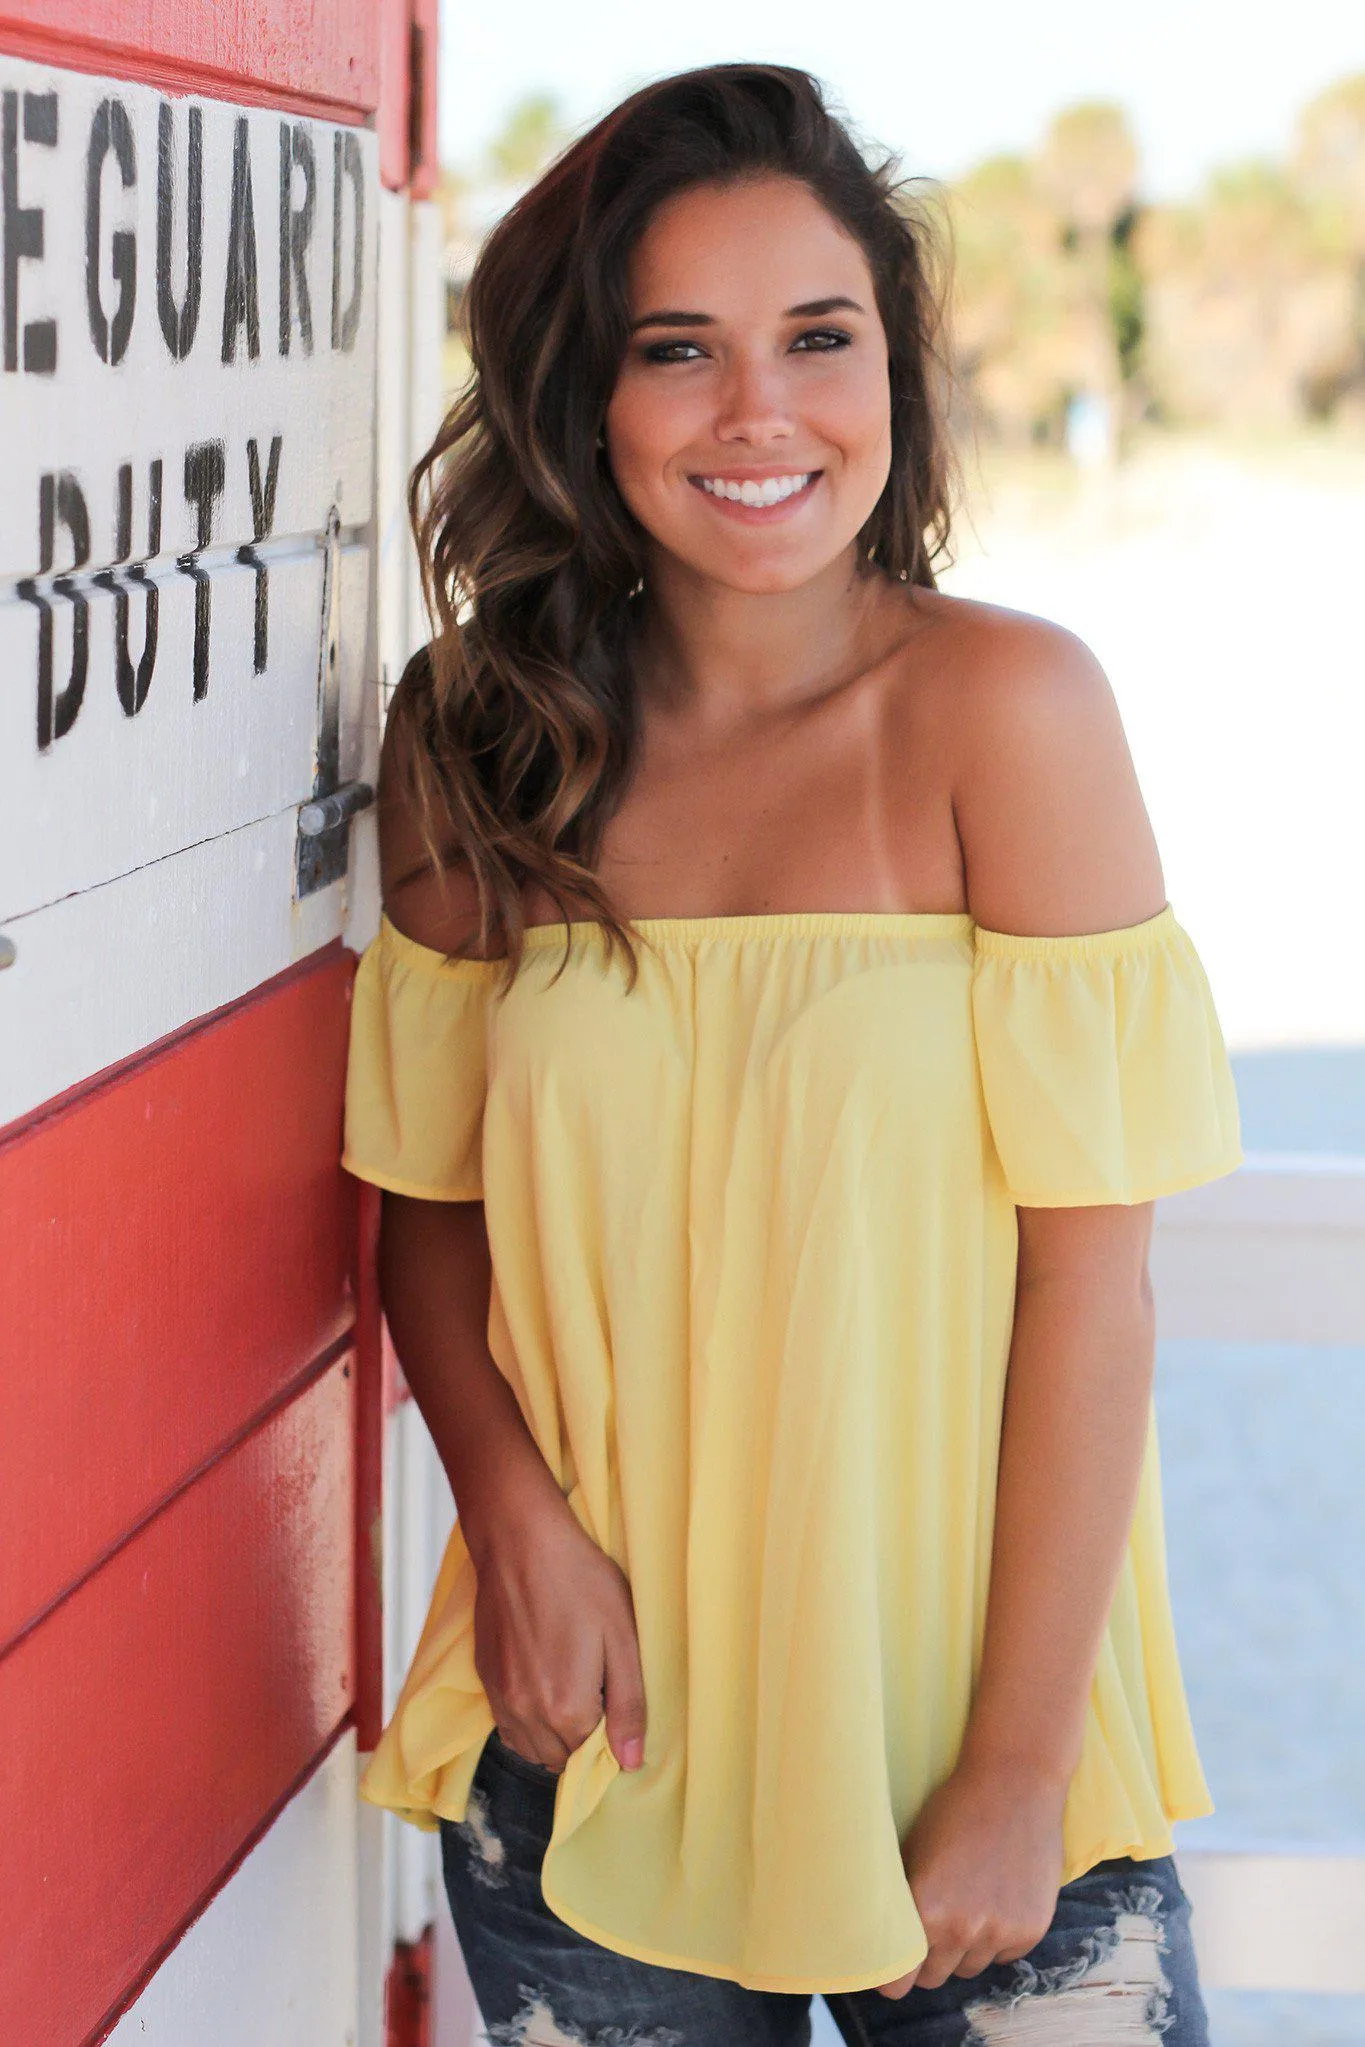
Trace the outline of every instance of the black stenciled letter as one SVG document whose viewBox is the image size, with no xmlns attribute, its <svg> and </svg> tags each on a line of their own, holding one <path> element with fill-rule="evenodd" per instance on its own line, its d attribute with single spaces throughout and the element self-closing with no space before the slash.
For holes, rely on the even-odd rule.
<svg viewBox="0 0 1365 2047">
<path fill-rule="evenodd" d="M 175 212 L 175 135 L 172 107 L 163 99 L 158 112 L 157 291 L 160 326 L 173 361 L 184 360 L 193 345 L 199 317 L 202 280 L 203 175 L 202 113 L 198 106 L 189 107 L 186 196 L 186 275 L 184 300 L 176 305 L 171 282 L 172 249 Z"/>
<path fill-rule="evenodd" d="M 331 334 L 332 349 L 349 352 L 356 341 L 362 304 L 364 257 L 364 185 L 360 143 L 354 132 L 338 130 L 334 133 Z M 342 259 L 343 183 L 348 179 L 353 189 L 354 226 L 350 299 L 342 308 Z"/>
<path fill-rule="evenodd" d="M 132 326 L 136 292 L 136 237 L 130 229 L 117 229 L 111 238 L 112 272 L 118 288 L 118 301 L 112 322 L 107 318 L 101 296 L 100 263 L 102 171 L 105 159 L 112 149 L 125 191 L 135 184 L 136 168 L 133 131 L 123 102 L 107 98 L 98 105 L 92 121 L 86 168 L 86 289 L 89 324 L 94 347 L 104 363 L 117 364 L 125 355 Z"/>
<path fill-rule="evenodd" d="M 247 448 L 254 542 L 268 538 L 273 531 L 282 439 L 277 432 L 272 438 L 264 478 L 262 478 L 258 442 L 253 438 L 248 440 Z M 258 675 L 264 673 L 268 664 L 268 568 L 253 544 L 239 548 L 238 561 L 255 569 L 255 605 L 253 671 Z"/>
<path fill-rule="evenodd" d="M 209 572 L 198 563 L 197 554 L 211 544 L 214 508 L 223 491 L 225 479 L 225 448 L 222 440 L 191 445 L 184 458 L 184 496 L 197 509 L 197 549 L 178 558 L 178 567 L 195 582 L 195 629 L 193 667 L 193 699 L 202 701 L 208 689 L 211 610 L 211 580 Z"/>
<path fill-rule="evenodd" d="M 238 329 L 245 323 L 248 355 L 253 359 L 259 356 L 259 301 L 257 257 L 248 119 L 240 115 L 235 122 L 230 217 L 225 282 L 221 358 L 225 365 L 236 360 Z"/>
<path fill-rule="evenodd" d="M 147 698 L 156 662 L 159 632 L 159 587 L 146 575 L 145 562 L 161 552 L 163 466 L 159 457 L 149 464 L 148 543 L 144 562 L 132 563 L 121 577 L 112 568 L 100 573 L 94 580 L 113 595 L 115 603 L 115 656 L 116 686 L 120 705 L 127 716 L 136 716 Z M 127 462 L 119 466 L 117 487 L 115 563 L 127 562 L 132 550 L 132 465 Z M 144 632 L 142 653 L 134 670 L 128 646 L 130 584 L 141 588 L 144 594 Z"/>
<path fill-rule="evenodd" d="M 20 93 L 11 89 L 0 94 L 0 225 L 3 229 L 3 364 L 5 371 L 17 371 L 20 359 L 19 285 L 21 260 L 41 260 L 44 252 L 44 216 L 41 208 L 19 205 L 18 161 Z M 24 142 L 54 148 L 58 140 L 58 100 L 55 92 L 41 93 L 22 93 Z M 22 358 L 24 371 L 33 374 L 53 374 L 57 361 L 57 330 L 54 318 L 26 322 L 22 329 Z"/>
<path fill-rule="evenodd" d="M 313 226 L 316 195 L 316 166 L 311 134 L 302 124 L 280 123 L 279 266 L 279 353 L 286 357 L 290 352 L 294 300 L 304 353 L 311 354 L 313 346 L 310 292 L 306 267 L 306 255 Z M 303 198 L 297 210 L 292 206 L 293 172 L 296 165 L 303 174 Z"/>
<path fill-rule="evenodd" d="M 81 707 L 87 681 L 89 640 L 89 603 L 84 593 L 72 585 L 67 575 L 53 577 L 52 590 L 72 604 L 72 654 L 69 678 L 59 693 L 54 690 L 54 610 L 50 599 L 38 591 L 36 579 L 26 579 L 18 584 L 19 595 L 39 610 L 39 639 L 37 689 L 37 739 L 40 752 L 70 731 Z M 90 558 L 90 531 L 88 509 L 79 483 L 72 472 L 43 473 L 39 484 L 40 576 L 50 575 L 55 563 L 57 523 L 63 524 L 72 538 L 73 571 L 82 568 Z"/>
</svg>

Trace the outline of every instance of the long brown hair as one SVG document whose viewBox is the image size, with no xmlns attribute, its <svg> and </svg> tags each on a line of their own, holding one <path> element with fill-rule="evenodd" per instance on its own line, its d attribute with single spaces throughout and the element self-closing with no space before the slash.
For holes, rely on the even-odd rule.
<svg viewBox="0 0 1365 2047">
<path fill-rule="evenodd" d="M 892 457 L 886 488 L 858 538 L 858 558 L 905 582 L 930 587 L 949 540 L 951 462 L 945 425 L 947 366 L 942 341 L 946 280 L 931 219 L 890 155 L 869 163 L 807 72 L 780 66 L 727 63 L 668 77 L 637 91 L 568 148 L 493 228 L 480 252 L 465 299 L 472 374 L 412 477 L 409 504 L 435 636 L 405 674 L 390 714 L 407 727 L 396 754 L 406 762 L 424 843 L 436 871 L 462 858 L 472 871 L 480 906 L 480 949 L 509 959 L 509 985 L 521 959 L 525 887 L 538 884 L 566 917 L 585 909 L 637 968 L 630 932 L 592 871 L 605 827 L 627 788 L 640 724 L 628 653 L 646 538 L 617 493 L 599 438 L 629 334 L 628 261 L 653 212 L 680 189 L 770 174 L 800 179 L 863 248 L 889 348 Z"/>
</svg>

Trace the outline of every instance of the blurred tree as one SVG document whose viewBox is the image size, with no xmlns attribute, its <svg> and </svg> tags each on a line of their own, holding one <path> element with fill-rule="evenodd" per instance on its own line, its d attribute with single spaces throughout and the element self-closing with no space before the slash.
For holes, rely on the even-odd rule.
<svg viewBox="0 0 1365 2047">
<path fill-rule="evenodd" d="M 1025 158 L 1001 155 L 984 162 L 956 183 L 949 196 L 954 248 L 953 342 L 956 366 L 979 422 L 992 437 L 1015 445 L 1052 438 L 1060 434 L 1068 380 L 1067 335 L 1072 323 L 1065 269 L 1060 257 L 1061 223 Z"/>
<path fill-rule="evenodd" d="M 1323 396 L 1332 405 L 1351 395 L 1356 410 L 1365 412 L 1365 72 L 1342 80 L 1318 96 L 1302 112 L 1297 127 L 1292 173 L 1309 202 L 1326 214 L 1324 233 L 1338 232 L 1349 251 L 1354 268 L 1354 301 L 1351 314 L 1350 361 L 1336 389 Z"/>
<path fill-rule="evenodd" d="M 1123 108 L 1103 101 L 1075 105 L 1058 114 L 1050 125 L 1038 160 L 1037 179 L 1073 236 L 1097 244 L 1107 241 L 1119 220 L 1133 204 L 1140 156 Z"/>
<path fill-rule="evenodd" d="M 494 183 L 523 187 L 532 181 L 569 138 L 558 100 L 548 93 L 532 93 L 517 101 L 506 115 L 502 127 L 487 147 L 487 167 Z"/>
<path fill-rule="evenodd" d="M 1140 279 L 1129 254 L 1140 155 L 1124 109 L 1110 102 L 1085 102 L 1058 113 L 1047 131 L 1037 164 L 1037 180 L 1062 221 L 1063 247 L 1075 266 L 1078 295 L 1077 317 L 1086 334 L 1076 367 L 1075 397 L 1100 405 L 1108 421 L 1111 443 L 1115 443 L 1123 420 L 1123 387 L 1135 367 L 1142 323 Z"/>
<path fill-rule="evenodd" d="M 1139 224 L 1136 256 L 1146 281 L 1146 369 L 1162 414 L 1174 423 L 1218 423 L 1237 426 L 1288 426 L 1322 404 L 1316 395 L 1339 379 L 1350 355 L 1352 275 L 1342 238 L 1328 217 L 1313 208 L 1283 167 L 1255 160 L 1215 174 L 1201 199 L 1193 205 L 1152 209 Z"/>
</svg>

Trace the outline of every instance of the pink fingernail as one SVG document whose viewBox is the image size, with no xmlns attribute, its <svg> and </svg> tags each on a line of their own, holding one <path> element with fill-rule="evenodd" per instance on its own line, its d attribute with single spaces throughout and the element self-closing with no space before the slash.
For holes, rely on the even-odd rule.
<svg viewBox="0 0 1365 2047">
<path fill-rule="evenodd" d="M 640 1766 L 643 1760 L 643 1741 L 639 1738 L 630 1738 L 623 1744 L 621 1760 L 625 1768 L 634 1769 Z"/>
</svg>

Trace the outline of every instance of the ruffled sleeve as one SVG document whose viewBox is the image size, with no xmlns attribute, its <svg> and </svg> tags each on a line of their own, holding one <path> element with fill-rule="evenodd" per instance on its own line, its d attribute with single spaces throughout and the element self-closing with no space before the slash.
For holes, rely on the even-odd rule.
<svg viewBox="0 0 1365 2047">
<path fill-rule="evenodd" d="M 1136 926 L 1078 937 L 1011 936 L 977 927 L 972 999 L 979 1069 L 991 1133 L 1009 1191 L 1018 1205 L 1045 1207 L 1137 1203 L 1192 1187 L 1235 1169 L 1242 1159 L 1235 1086 L 1206 976 L 1193 946 L 1169 907 Z"/>
<path fill-rule="evenodd" d="M 443 953 L 415 942 L 383 916 L 378 934 L 362 955 L 354 982 L 345 1097 L 343 1166 L 354 1175 L 400 1194 L 447 1200 L 482 1199 L 481 1137 L 487 1068 L 487 1020 L 501 966 L 475 959 L 448 960 Z"/>
</svg>

